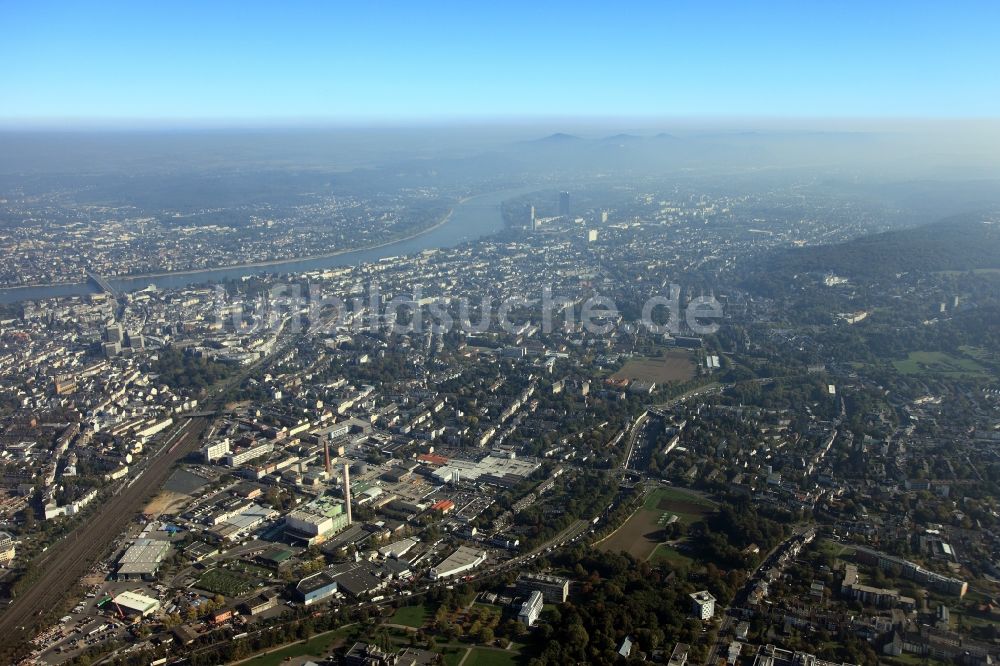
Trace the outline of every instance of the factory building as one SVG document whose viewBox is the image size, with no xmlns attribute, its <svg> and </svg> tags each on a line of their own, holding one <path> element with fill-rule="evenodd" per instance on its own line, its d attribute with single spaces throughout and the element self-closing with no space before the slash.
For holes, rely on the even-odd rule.
<svg viewBox="0 0 1000 666">
<path fill-rule="evenodd" d="M 274 445 L 268 442 L 226 454 L 223 458 L 226 465 L 230 467 L 236 467 L 242 465 L 247 462 L 270 454 L 274 449 Z"/>
<path fill-rule="evenodd" d="M 156 599 L 135 592 L 127 591 L 113 598 L 113 602 L 121 611 L 127 615 L 139 616 L 146 617 L 156 612 L 160 609 L 160 602 Z"/>
<path fill-rule="evenodd" d="M 322 497 L 307 505 L 291 512 L 285 517 L 285 533 L 292 538 L 304 541 L 310 546 L 320 544 L 330 537 L 344 530 L 350 523 L 350 516 L 344 512 L 344 503 L 334 498 L 328 497 Z"/>
<path fill-rule="evenodd" d="M 297 596 L 302 603 L 307 606 L 314 604 L 330 597 L 337 591 L 338 584 L 329 573 L 325 571 L 320 571 L 301 580 L 296 586 L 295 591 Z"/>
<path fill-rule="evenodd" d="M 433 581 L 462 574 L 483 563 L 486 559 L 486 552 L 478 550 L 465 546 L 460 546 L 455 552 L 435 567 L 430 569 L 429 576 Z"/>
<path fill-rule="evenodd" d="M 118 581 L 139 580 L 149 580 L 153 579 L 161 563 L 170 549 L 170 542 L 141 538 L 135 541 L 123 554 L 119 560 L 119 565 L 115 575 Z"/>
</svg>

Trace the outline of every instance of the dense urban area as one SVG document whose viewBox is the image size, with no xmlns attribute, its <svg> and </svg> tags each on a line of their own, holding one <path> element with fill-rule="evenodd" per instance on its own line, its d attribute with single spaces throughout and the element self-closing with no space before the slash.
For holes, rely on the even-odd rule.
<svg viewBox="0 0 1000 666">
<path fill-rule="evenodd" d="M 1000 658 L 1000 216 L 988 212 L 914 223 L 910 211 L 806 178 L 600 178 L 568 186 L 554 178 L 485 212 L 503 220 L 494 236 L 345 266 L 285 274 L 278 265 L 269 272 L 177 288 L 116 291 L 103 278 L 90 293 L 0 304 L 0 662 L 82 664 L 459 664 L 987 665 Z M 465 199 L 489 186 L 369 188 L 352 193 L 346 185 L 295 184 L 294 196 L 260 196 L 209 208 L 164 200 L 147 186 L 142 201 L 34 181 L 4 189 L 0 281 L 8 287 L 218 267 L 373 247 L 441 225 Z"/>
</svg>

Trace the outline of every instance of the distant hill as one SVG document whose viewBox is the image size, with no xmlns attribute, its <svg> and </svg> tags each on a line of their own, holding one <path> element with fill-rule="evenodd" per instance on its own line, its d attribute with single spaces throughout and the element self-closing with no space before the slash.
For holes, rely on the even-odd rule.
<svg viewBox="0 0 1000 666">
<path fill-rule="evenodd" d="M 609 142 L 643 141 L 645 140 L 645 138 L 637 135 L 625 133 L 620 133 L 612 136 L 605 137 L 602 141 Z"/>
<path fill-rule="evenodd" d="M 558 132 L 529 142 L 527 143 L 544 144 L 553 144 L 574 143 L 584 141 L 581 137 L 565 133 Z"/>
<path fill-rule="evenodd" d="M 859 238 L 839 244 L 781 250 L 767 257 L 755 269 L 755 273 L 766 273 L 773 277 L 813 272 L 831 272 L 841 276 L 878 278 L 911 271 L 929 272 L 951 270 L 968 270 L 984 268 L 1000 268 L 1000 224 L 984 223 L 982 216 L 962 216 L 912 228 L 891 231 Z"/>
</svg>

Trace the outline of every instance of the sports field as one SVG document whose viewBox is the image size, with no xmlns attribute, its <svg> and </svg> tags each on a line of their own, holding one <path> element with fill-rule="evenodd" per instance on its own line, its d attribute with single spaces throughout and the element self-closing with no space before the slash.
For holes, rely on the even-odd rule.
<svg viewBox="0 0 1000 666">
<path fill-rule="evenodd" d="M 694 377 L 695 367 L 689 352 L 683 351 L 669 351 L 664 356 L 636 358 L 629 359 L 622 368 L 612 375 L 612 379 L 627 379 L 662 384 L 673 382 L 687 381 Z"/>
</svg>

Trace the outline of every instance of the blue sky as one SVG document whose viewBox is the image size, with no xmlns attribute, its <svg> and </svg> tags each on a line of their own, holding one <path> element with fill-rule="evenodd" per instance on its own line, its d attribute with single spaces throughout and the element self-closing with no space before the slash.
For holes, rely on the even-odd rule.
<svg viewBox="0 0 1000 666">
<path fill-rule="evenodd" d="M 1000 2 L 742 2 L 591 3 L 587 2 L 250 2 L 4 2 L 0 53 L 0 122 L 72 122 L 130 119 L 165 121 L 323 121 L 362 123 L 466 119 L 668 117 L 1000 117 Z"/>
</svg>

